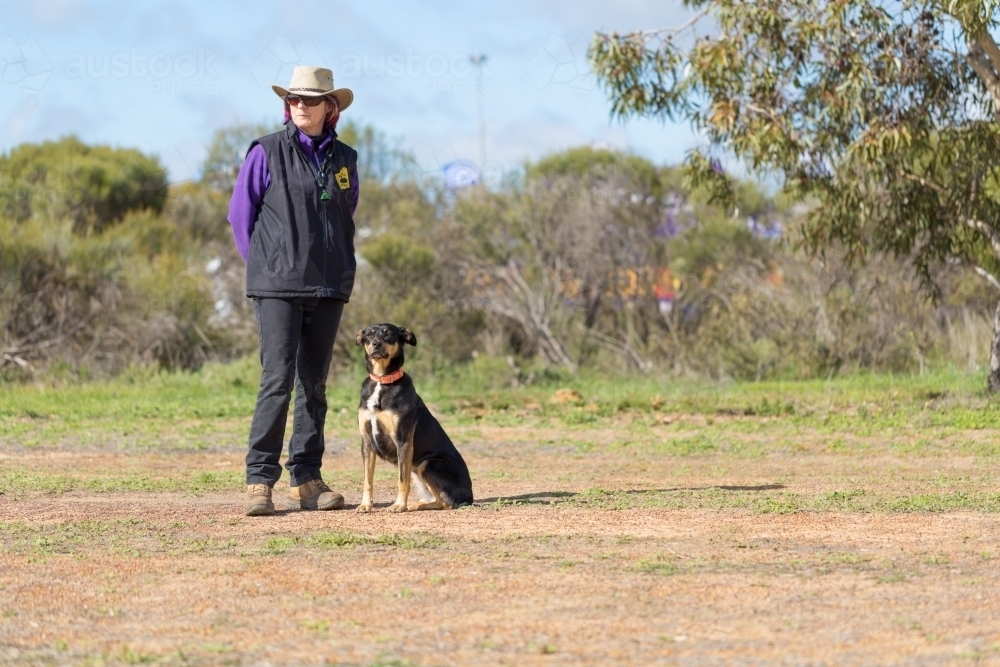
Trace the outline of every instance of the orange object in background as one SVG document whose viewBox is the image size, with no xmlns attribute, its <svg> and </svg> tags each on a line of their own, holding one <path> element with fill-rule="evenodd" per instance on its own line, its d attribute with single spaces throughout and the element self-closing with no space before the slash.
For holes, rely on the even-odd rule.
<svg viewBox="0 0 1000 667">
<path fill-rule="evenodd" d="M 679 279 L 675 278 L 669 268 L 660 268 L 656 272 L 653 288 L 654 295 L 658 301 L 673 301 L 676 297 L 676 292 L 680 285 Z"/>
<path fill-rule="evenodd" d="M 770 284 L 775 287 L 781 287 L 783 283 L 783 274 L 780 268 L 776 268 L 765 276 L 764 280 Z"/>
<path fill-rule="evenodd" d="M 673 300 L 681 282 L 674 277 L 669 268 L 659 268 L 645 267 L 640 272 L 632 268 L 619 270 L 619 282 L 618 295 L 627 299 L 634 299 L 651 293 L 658 301 Z"/>
</svg>

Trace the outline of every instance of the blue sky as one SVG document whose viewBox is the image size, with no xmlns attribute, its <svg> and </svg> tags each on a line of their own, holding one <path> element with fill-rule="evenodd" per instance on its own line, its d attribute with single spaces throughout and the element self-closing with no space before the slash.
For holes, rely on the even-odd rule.
<svg viewBox="0 0 1000 667">
<path fill-rule="evenodd" d="M 484 87 L 488 174 L 498 174 L 546 154 L 577 145 L 604 145 L 633 151 L 660 163 L 676 163 L 697 140 L 689 127 L 650 121 L 611 122 L 608 101 L 589 74 L 584 51 L 594 31 L 643 29 L 680 24 L 688 13 L 675 1 L 637 0 L 555 2 L 550 0 L 380 2 L 250 2 L 37 0 L 12 2 L 0 1 L 0 55 L 3 72 L 0 81 L 0 151 L 20 144 L 75 134 L 87 142 L 136 147 L 159 156 L 169 169 L 171 182 L 197 177 L 207 144 L 216 129 L 237 123 L 280 121 L 281 107 L 269 84 L 287 84 L 294 64 L 317 64 L 333 68 L 336 86 L 352 88 L 356 101 L 344 114 L 376 127 L 414 153 L 422 166 L 430 170 L 455 158 L 476 159 L 475 71 L 468 63 L 469 53 L 487 53 Z"/>
</svg>

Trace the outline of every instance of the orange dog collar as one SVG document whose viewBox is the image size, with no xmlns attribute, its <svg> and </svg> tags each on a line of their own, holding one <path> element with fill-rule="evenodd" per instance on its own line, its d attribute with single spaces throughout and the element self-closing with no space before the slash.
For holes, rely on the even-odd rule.
<svg viewBox="0 0 1000 667">
<path fill-rule="evenodd" d="M 373 374 L 369 374 L 370 379 L 375 382 L 381 384 L 391 384 L 401 379 L 405 374 L 401 368 L 390 374 L 380 376 Z"/>
</svg>

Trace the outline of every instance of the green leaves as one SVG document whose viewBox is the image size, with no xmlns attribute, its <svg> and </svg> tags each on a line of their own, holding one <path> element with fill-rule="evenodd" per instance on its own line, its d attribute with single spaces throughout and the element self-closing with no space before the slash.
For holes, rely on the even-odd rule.
<svg viewBox="0 0 1000 667">
<path fill-rule="evenodd" d="M 404 277 L 411 280 L 423 277 L 432 267 L 435 261 L 435 253 L 432 249 L 410 238 L 399 235 L 388 234 L 378 237 L 363 246 L 361 251 L 364 257 L 379 271 L 387 271 L 398 277 Z"/>
<path fill-rule="evenodd" d="M 655 31 L 651 33 L 633 33 L 622 36 L 612 32 L 611 36 L 596 34 L 589 53 L 597 78 L 618 93 L 613 100 L 613 114 L 618 116 L 639 115 L 655 115 L 673 119 L 683 110 L 687 87 L 682 54 L 676 48 L 670 34 L 666 37 Z"/>
<path fill-rule="evenodd" d="M 221 192 L 228 194 L 232 192 L 236 179 L 252 141 L 282 129 L 280 124 L 269 125 L 265 124 L 239 124 L 217 129 L 208 147 L 201 178 L 202 182 Z"/>
<path fill-rule="evenodd" d="M 598 79 L 610 95 L 613 115 L 624 118 L 635 115 L 687 120 L 701 131 L 715 154 L 728 152 L 760 177 L 777 178 L 791 198 L 810 203 L 810 215 L 803 229 L 807 245 L 820 252 L 833 242 L 843 242 L 849 257 L 859 260 L 874 251 L 912 257 L 917 271 L 932 288 L 930 265 L 954 257 L 977 262 L 989 251 L 983 235 L 969 235 L 966 219 L 983 220 L 1000 230 L 1000 205 L 996 169 L 1000 138 L 991 120 L 994 88 L 1000 96 L 1000 53 L 986 31 L 996 23 L 997 3 L 846 0 L 713 0 L 696 4 L 705 13 L 679 30 L 662 29 L 628 34 L 595 35 L 590 55 Z M 732 198 L 726 178 L 716 172 L 702 152 L 694 152 L 686 162 L 688 177 L 724 203 Z M 979 60 L 969 59 L 968 35 L 978 36 Z"/>
<path fill-rule="evenodd" d="M 71 219 L 75 233 L 83 234 L 102 230 L 122 220 L 128 212 L 149 209 L 156 213 L 162 211 L 167 195 L 166 174 L 158 160 L 133 149 L 116 149 L 105 146 L 87 146 L 73 136 L 58 141 L 20 145 L 0 160 L 0 213 L 19 222 L 34 217 L 45 220 Z"/>
</svg>

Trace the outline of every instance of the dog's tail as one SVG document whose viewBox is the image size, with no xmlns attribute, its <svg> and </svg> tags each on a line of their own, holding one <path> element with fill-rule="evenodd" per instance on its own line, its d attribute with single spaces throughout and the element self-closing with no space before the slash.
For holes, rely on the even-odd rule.
<svg viewBox="0 0 1000 667">
<path fill-rule="evenodd" d="M 458 488 L 450 492 L 446 492 L 446 494 L 449 498 L 453 507 L 456 508 L 468 505 L 473 505 L 473 494 L 471 488 Z"/>
</svg>

